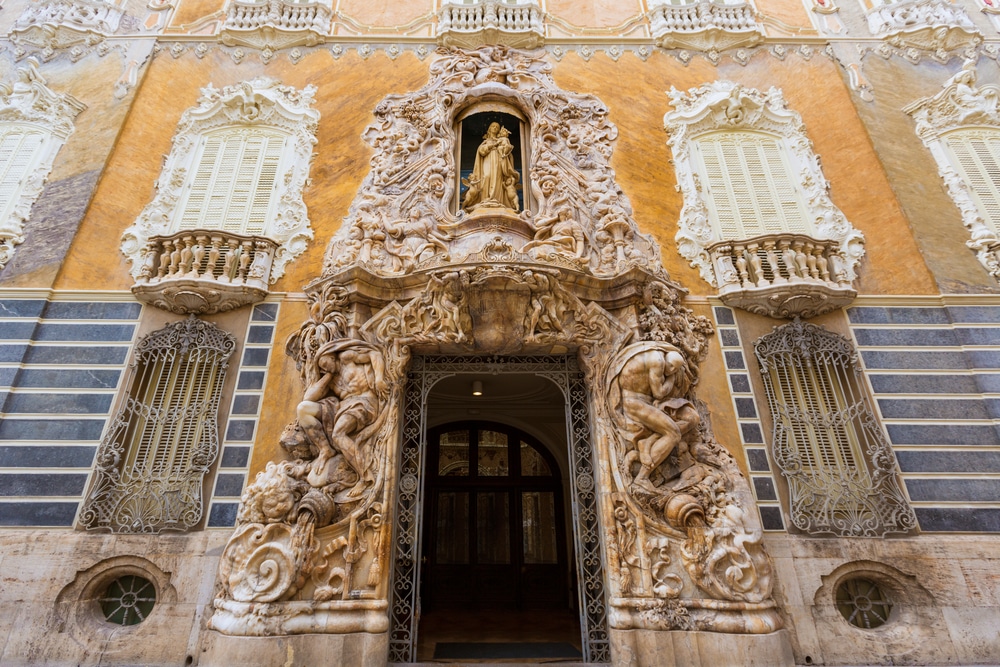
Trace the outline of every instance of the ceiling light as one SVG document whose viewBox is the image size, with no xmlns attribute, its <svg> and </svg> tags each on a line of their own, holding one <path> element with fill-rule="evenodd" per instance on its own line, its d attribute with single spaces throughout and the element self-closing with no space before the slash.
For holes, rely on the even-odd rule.
<svg viewBox="0 0 1000 667">
<path fill-rule="evenodd" d="M 472 384 L 472 396 L 483 396 L 483 385 L 481 381 L 475 380 Z"/>
</svg>

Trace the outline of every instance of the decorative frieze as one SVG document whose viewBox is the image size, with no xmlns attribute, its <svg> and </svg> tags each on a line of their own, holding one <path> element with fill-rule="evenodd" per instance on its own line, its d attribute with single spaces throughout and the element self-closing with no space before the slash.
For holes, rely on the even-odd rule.
<svg viewBox="0 0 1000 667">
<path fill-rule="evenodd" d="M 115 33 L 125 12 L 112 1 L 94 0 L 33 0 L 26 7 L 11 29 L 9 37 L 16 44 L 25 44 L 50 49 L 59 49 L 93 41 L 100 41 L 104 36 Z"/>
<path fill-rule="evenodd" d="M 870 33 L 874 36 L 885 38 L 889 43 L 902 48 L 911 47 L 935 51 L 971 47 L 982 41 L 983 36 L 971 21 L 963 8 L 949 0 L 902 0 L 878 5 L 866 13 Z"/>
<path fill-rule="evenodd" d="M 468 48 L 476 48 L 485 44 L 500 44 L 521 48 L 537 48 L 543 44 L 545 35 L 542 9 L 536 4 L 511 4 L 502 0 L 478 0 L 471 4 L 444 4 L 438 14 L 437 39 L 440 45 Z"/>
<path fill-rule="evenodd" d="M 850 304 L 857 295 L 846 275 L 844 268 L 846 260 L 839 243 L 833 240 L 817 240 L 805 235 L 784 233 L 756 237 L 743 241 L 722 241 L 707 247 L 714 266 L 721 300 L 728 305 L 760 314 L 788 318 L 797 316 L 807 318 Z"/>
<path fill-rule="evenodd" d="M 729 4 L 707 0 L 674 5 L 660 5 L 652 9 L 647 16 L 657 45 L 664 48 L 679 48 L 703 51 L 720 51 L 724 49 L 755 46 L 763 41 L 764 34 L 752 6 L 746 3 Z"/>
<path fill-rule="evenodd" d="M 301 2 L 278 0 L 232 0 L 227 9 L 226 17 L 221 29 L 220 38 L 223 43 L 230 46 L 248 46 L 256 48 L 273 50 L 298 46 L 311 46 L 323 42 L 330 29 L 331 21 L 331 11 L 328 5 L 322 2 Z"/>
<path fill-rule="evenodd" d="M 229 310 L 261 301 L 267 296 L 271 266 L 276 246 L 275 241 L 259 236 L 248 236 L 201 230 L 194 232 L 180 232 L 171 236 L 150 238 L 145 265 L 131 290 L 140 301 L 177 313 L 210 314 Z"/>
</svg>

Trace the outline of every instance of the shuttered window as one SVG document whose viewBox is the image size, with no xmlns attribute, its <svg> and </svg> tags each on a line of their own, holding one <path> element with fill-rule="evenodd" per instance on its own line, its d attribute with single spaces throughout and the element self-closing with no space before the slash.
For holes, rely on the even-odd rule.
<svg viewBox="0 0 1000 667">
<path fill-rule="evenodd" d="M 754 132 L 717 132 L 699 137 L 692 142 L 693 152 L 702 181 L 706 203 L 718 240 L 746 239 L 761 235 L 785 232 L 812 234 L 799 186 L 792 178 L 784 141 L 778 137 Z"/>
<path fill-rule="evenodd" d="M 187 185 L 187 195 L 180 214 L 177 230 L 196 229 L 216 229 L 239 234 L 265 234 L 275 200 L 276 182 L 282 155 L 288 138 L 281 133 L 258 130 L 249 135 L 243 130 L 229 130 L 203 136 L 200 143 L 198 160 Z"/>
<path fill-rule="evenodd" d="M 970 128 L 957 130 L 946 135 L 945 143 L 951 155 L 953 165 L 966 185 L 984 223 L 996 233 L 1000 235 L 1000 130 L 987 128 Z"/>
<path fill-rule="evenodd" d="M 0 125 L 0 226 L 6 224 L 17 203 L 26 180 L 37 166 L 44 143 L 51 137 L 49 133 L 35 128 L 15 125 Z"/>
</svg>

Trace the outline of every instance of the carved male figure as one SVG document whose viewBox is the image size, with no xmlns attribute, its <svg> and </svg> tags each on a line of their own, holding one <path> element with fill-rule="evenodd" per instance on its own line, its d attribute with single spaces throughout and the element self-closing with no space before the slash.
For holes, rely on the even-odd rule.
<svg viewBox="0 0 1000 667">
<path fill-rule="evenodd" d="M 625 415 L 645 429 L 634 438 L 641 468 L 632 482 L 637 486 L 652 493 L 658 491 L 650 479 L 651 473 L 682 443 L 683 439 L 701 420 L 692 403 L 683 397 L 686 387 L 684 357 L 675 347 L 667 345 L 661 345 L 638 352 L 624 364 L 618 376 L 622 397 L 622 407 Z"/>
</svg>

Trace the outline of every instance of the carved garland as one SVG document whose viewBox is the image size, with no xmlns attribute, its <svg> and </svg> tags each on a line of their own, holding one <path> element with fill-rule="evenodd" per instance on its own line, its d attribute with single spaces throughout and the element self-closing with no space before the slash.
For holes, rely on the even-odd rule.
<svg viewBox="0 0 1000 667">
<path fill-rule="evenodd" d="M 282 155 L 283 172 L 277 173 L 274 212 L 263 235 L 279 244 L 271 267 L 270 280 L 272 284 L 283 275 L 286 264 L 302 253 L 313 234 L 302 194 L 308 176 L 319 115 L 311 106 L 316 89 L 309 85 L 301 91 L 268 78 L 262 77 L 218 90 L 210 85 L 202 90 L 197 106 L 184 112 L 156 186 L 156 195 L 132 225 L 123 233 L 121 250 L 132 263 L 131 275 L 138 279 L 143 270 L 147 253 L 151 251 L 150 238 L 175 233 L 177 219 L 181 213 L 179 206 L 193 178 L 199 143 L 204 133 L 224 128 L 235 128 L 249 135 L 257 128 L 276 129 L 290 135 L 292 141 L 291 154 Z"/>
<path fill-rule="evenodd" d="M 788 109 L 780 90 L 772 88 L 765 93 L 727 81 L 716 81 L 682 92 L 672 88 L 668 95 L 675 109 L 665 115 L 664 120 L 684 202 L 675 239 L 681 255 L 700 271 L 703 278 L 715 287 L 720 286 L 707 247 L 716 242 L 730 239 L 719 238 L 710 222 L 703 182 L 691 154 L 691 142 L 704 134 L 716 131 L 755 131 L 767 133 L 781 138 L 793 172 L 791 176 L 801 190 L 802 198 L 817 238 L 837 240 L 843 254 L 847 282 L 853 281 L 856 267 L 864 252 L 862 235 L 850 223 L 829 198 L 829 184 L 823 175 L 818 159 L 806 134 L 800 115 Z"/>
<path fill-rule="evenodd" d="M 954 163 L 954 157 L 947 147 L 947 134 L 960 129 L 981 130 L 995 142 L 1000 141 L 1000 87 L 991 84 L 976 88 L 977 77 L 974 59 L 968 59 L 963 65 L 960 71 L 944 83 L 943 90 L 933 96 L 917 100 L 902 110 L 914 117 L 917 134 L 933 155 L 948 193 L 960 211 L 963 223 L 972 236 L 966 244 L 977 253 L 978 260 L 995 279 L 1000 279 L 1000 219 L 987 220 L 974 199 L 972 185 L 961 176 Z"/>
<path fill-rule="evenodd" d="M 12 84 L 0 84 L 0 131 L 14 130 L 23 132 L 40 133 L 44 135 L 30 164 L 34 165 L 29 174 L 20 174 L 22 184 L 15 191 L 8 218 L 0 221 L 0 270 L 11 260 L 16 246 L 24 241 L 23 226 L 35 201 L 41 193 L 57 153 L 74 129 L 73 119 L 87 107 L 68 94 L 58 94 L 48 88 L 38 69 L 38 61 L 29 57 L 26 67 L 17 68 L 17 80 Z"/>
</svg>

